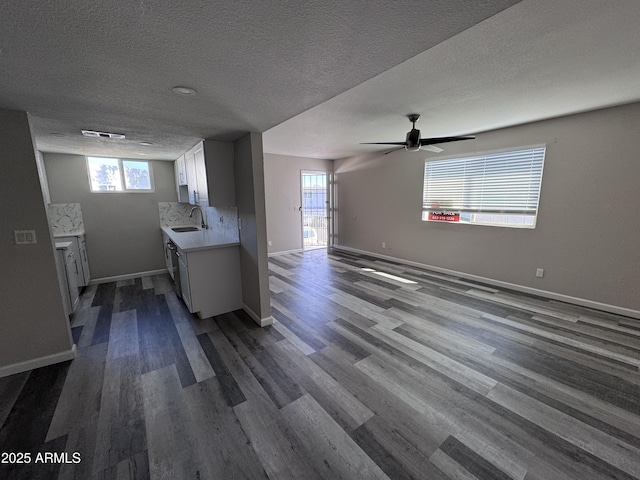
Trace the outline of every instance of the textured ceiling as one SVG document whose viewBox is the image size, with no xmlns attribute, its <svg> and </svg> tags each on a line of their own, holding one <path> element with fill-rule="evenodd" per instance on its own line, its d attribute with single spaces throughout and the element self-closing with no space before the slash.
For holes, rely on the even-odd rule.
<svg viewBox="0 0 640 480">
<path fill-rule="evenodd" d="M 575 0 L 413 0 L 328 0 L 323 2 L 240 0 L 234 2 L 122 0 L 4 0 L 0 22 L 0 107 L 29 111 L 39 150 L 82 154 L 173 159 L 202 138 L 231 140 L 250 130 L 264 132 L 265 152 L 336 159 L 376 149 L 359 142 L 402 140 L 410 125 L 404 115 L 415 111 L 423 115 L 418 127 L 428 136 L 471 133 L 581 111 L 640 100 L 640 28 L 640 2 L 633 0 L 610 2 Z M 86 139 L 80 136 L 81 128 L 126 134 L 126 141 Z M 199 91 L 194 97 L 178 97 L 170 88 L 184 84 Z"/>
<path fill-rule="evenodd" d="M 512 0 L 366 0 L 282 1 L 236 0 L 232 2 L 196 0 L 171 1 L 127 0 L 48 0 L 4 0 L 0 20 L 0 107 L 29 111 L 38 149 L 46 151 L 137 157 L 140 151 L 152 158 L 175 158 L 200 138 L 233 139 L 250 130 L 262 132 L 365 81 L 476 24 L 516 2 Z M 126 134 L 126 141 L 90 140 L 80 137 L 80 128 Z M 197 89 L 196 97 L 178 97 L 171 89 L 179 84 Z M 140 140 L 154 143 L 149 147 L 140 147 Z"/>
<path fill-rule="evenodd" d="M 389 147 L 356 145 L 360 142 L 401 141 L 411 126 L 405 115 L 414 112 L 423 114 L 417 126 L 426 137 L 472 134 L 494 129 L 611 106 L 640 101 L 640 1 L 622 0 L 610 2 L 575 0 L 525 0 L 368 81 L 267 131 L 264 136 L 265 150 L 282 154 L 334 159 L 377 151 L 388 151 Z"/>
</svg>

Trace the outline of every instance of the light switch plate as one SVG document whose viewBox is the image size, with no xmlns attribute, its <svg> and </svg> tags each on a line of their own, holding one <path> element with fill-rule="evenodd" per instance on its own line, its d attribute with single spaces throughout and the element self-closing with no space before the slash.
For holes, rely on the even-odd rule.
<svg viewBox="0 0 640 480">
<path fill-rule="evenodd" d="M 15 244 L 37 244 L 36 234 L 35 230 L 14 230 Z"/>
</svg>

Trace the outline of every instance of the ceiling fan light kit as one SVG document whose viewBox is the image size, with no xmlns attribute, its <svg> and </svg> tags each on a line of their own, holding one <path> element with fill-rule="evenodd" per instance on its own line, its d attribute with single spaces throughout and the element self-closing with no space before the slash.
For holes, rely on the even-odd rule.
<svg viewBox="0 0 640 480">
<path fill-rule="evenodd" d="M 410 122 L 412 122 L 412 129 L 406 134 L 406 138 L 404 142 L 380 142 L 362 143 L 362 144 L 385 145 L 398 145 L 399 147 L 384 154 L 387 154 L 403 148 L 408 151 L 415 152 L 421 150 L 428 150 L 437 153 L 444 151 L 441 148 L 433 146 L 438 144 L 464 140 L 475 139 L 474 135 L 459 136 L 420 138 L 420 130 L 416 129 L 415 124 L 420 119 L 420 114 L 413 113 L 407 115 Z"/>
</svg>

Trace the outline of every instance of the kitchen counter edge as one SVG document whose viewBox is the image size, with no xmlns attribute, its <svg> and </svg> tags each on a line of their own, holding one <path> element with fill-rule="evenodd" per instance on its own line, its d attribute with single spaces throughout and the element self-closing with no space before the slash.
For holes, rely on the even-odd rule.
<svg viewBox="0 0 640 480">
<path fill-rule="evenodd" d="M 181 250 L 185 252 L 218 248 L 234 247 L 240 245 L 239 240 L 229 238 L 223 235 L 210 230 L 199 230 L 195 232 L 175 232 L 169 227 L 161 227 L 162 232 Z"/>
</svg>

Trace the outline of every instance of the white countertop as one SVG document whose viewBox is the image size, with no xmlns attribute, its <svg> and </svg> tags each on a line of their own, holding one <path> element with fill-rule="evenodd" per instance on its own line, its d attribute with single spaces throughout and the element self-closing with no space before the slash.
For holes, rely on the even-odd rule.
<svg viewBox="0 0 640 480">
<path fill-rule="evenodd" d="M 54 233 L 53 236 L 55 238 L 71 237 L 76 236 L 80 236 L 85 235 L 85 231 L 83 229 L 81 230 L 76 230 L 71 232 L 63 233 Z"/>
<path fill-rule="evenodd" d="M 169 227 L 162 227 L 162 230 L 179 249 L 186 252 L 191 251 L 215 248 L 233 247 L 240 245 L 239 240 L 228 237 L 212 230 L 200 230 L 192 232 L 175 232 Z"/>
</svg>

